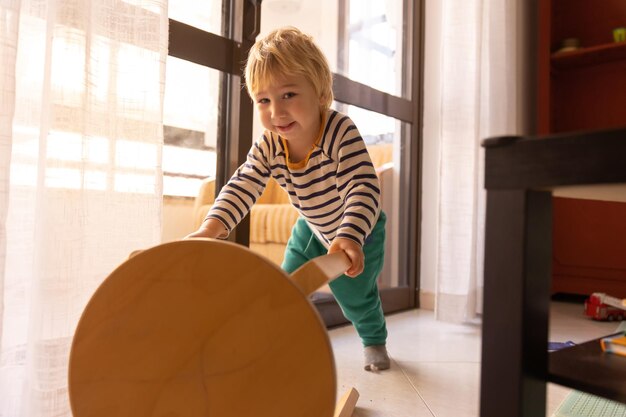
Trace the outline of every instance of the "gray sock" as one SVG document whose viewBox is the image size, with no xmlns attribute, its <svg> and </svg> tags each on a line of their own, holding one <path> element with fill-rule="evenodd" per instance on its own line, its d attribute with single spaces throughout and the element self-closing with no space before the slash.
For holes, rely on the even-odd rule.
<svg viewBox="0 0 626 417">
<path fill-rule="evenodd" d="M 364 350 L 365 364 L 364 369 L 368 371 L 376 371 L 388 369 L 390 366 L 390 360 L 385 345 L 372 345 L 370 346 L 366 346 Z"/>
</svg>

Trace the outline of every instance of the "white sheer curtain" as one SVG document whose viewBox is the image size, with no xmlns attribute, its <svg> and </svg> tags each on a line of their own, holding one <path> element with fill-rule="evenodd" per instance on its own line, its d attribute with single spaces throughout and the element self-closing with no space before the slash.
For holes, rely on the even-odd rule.
<svg viewBox="0 0 626 417">
<path fill-rule="evenodd" d="M 161 167 L 162 129 L 162 103 L 168 32 L 167 0 L 0 0 L 0 417 L 71 416 L 67 393 L 67 367 L 72 335 L 84 306 L 100 282 L 133 250 L 159 244 L 161 227 L 162 183 Z"/>
<path fill-rule="evenodd" d="M 435 310 L 437 319 L 457 322 L 471 320 L 482 309 L 482 299 L 485 196 L 483 188 L 483 154 L 479 142 L 486 137 L 519 132 L 521 107 L 517 82 L 521 70 L 518 58 L 519 26 L 517 20 L 519 0 L 492 1 L 488 0 L 436 0 L 440 20 L 440 25 L 430 25 L 430 33 L 439 41 L 430 47 L 439 48 L 436 54 L 438 62 L 428 64 L 431 71 L 438 71 L 438 85 L 425 85 L 426 90 L 432 87 L 427 104 L 436 106 L 426 112 L 432 118 L 426 122 L 430 127 L 424 141 L 436 141 L 435 161 L 424 165 L 434 171 L 435 191 L 436 197 L 432 217 L 436 226 L 429 226 L 434 238 L 426 244 L 432 244 L 432 270 L 435 275 Z"/>
</svg>

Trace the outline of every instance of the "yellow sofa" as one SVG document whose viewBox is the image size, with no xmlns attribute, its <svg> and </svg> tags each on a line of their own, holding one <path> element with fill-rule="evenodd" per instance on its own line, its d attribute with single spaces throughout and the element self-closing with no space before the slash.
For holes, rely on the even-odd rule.
<svg viewBox="0 0 626 417">
<path fill-rule="evenodd" d="M 292 227 L 299 216 L 295 208 L 290 204 L 287 193 L 272 179 L 270 179 L 264 192 L 252 208 L 250 214 L 250 249 L 268 258 L 277 264 L 281 264 L 286 244 L 290 236 Z M 381 192 L 386 189 L 391 190 L 392 168 L 392 144 L 368 145 L 368 151 L 375 167 L 381 183 Z M 215 182 L 213 178 L 204 179 L 194 204 L 194 227 L 199 227 L 204 219 L 214 201 L 215 189 Z"/>
</svg>

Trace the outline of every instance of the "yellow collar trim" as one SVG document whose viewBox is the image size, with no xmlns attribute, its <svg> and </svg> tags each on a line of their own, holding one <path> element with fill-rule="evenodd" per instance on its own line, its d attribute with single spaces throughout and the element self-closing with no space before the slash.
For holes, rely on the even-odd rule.
<svg viewBox="0 0 626 417">
<path fill-rule="evenodd" d="M 305 157 L 301 161 L 297 162 L 290 162 L 289 154 L 289 150 L 287 144 L 288 141 L 285 141 L 280 135 L 279 138 L 285 150 L 286 159 L 288 168 L 293 169 L 301 169 L 306 166 L 311 155 L 321 140 L 323 133 L 326 121 L 326 113 L 322 117 L 319 131 L 316 139 L 311 148 Z"/>
</svg>

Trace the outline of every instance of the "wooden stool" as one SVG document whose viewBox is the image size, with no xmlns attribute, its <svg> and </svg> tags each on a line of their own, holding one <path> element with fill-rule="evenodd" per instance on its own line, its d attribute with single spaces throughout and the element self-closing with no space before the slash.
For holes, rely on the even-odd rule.
<svg viewBox="0 0 626 417">
<path fill-rule="evenodd" d="M 138 253 L 122 264 L 102 283 L 89 302 L 78 324 L 71 350 L 69 368 L 69 396 L 74 417 L 201 417 L 297 417 L 350 416 L 359 393 L 349 391 L 335 411 L 336 383 L 334 359 L 325 327 L 307 295 L 329 280 L 341 275 L 349 263 L 344 253 L 323 256 L 307 263 L 290 277 L 276 265 L 242 246 L 227 242 L 208 239 L 191 239 L 164 244 Z"/>
</svg>

